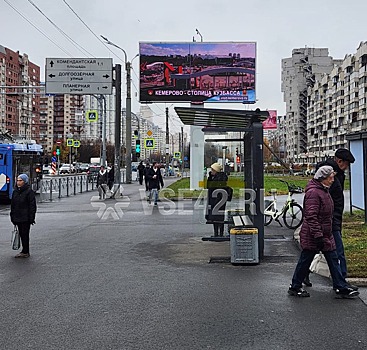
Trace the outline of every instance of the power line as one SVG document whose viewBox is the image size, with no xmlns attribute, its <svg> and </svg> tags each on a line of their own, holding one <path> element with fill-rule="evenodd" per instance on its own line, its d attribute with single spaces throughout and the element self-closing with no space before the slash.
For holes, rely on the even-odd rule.
<svg viewBox="0 0 367 350">
<path fill-rule="evenodd" d="M 6 3 L 16 12 L 25 20 L 31 25 L 44 36 L 68 56 L 72 57 L 72 54 L 71 54 L 66 50 L 59 45 L 48 36 L 40 29 L 27 18 L 22 13 L 6 0 L 3 1 Z"/>
<path fill-rule="evenodd" d="M 96 35 L 93 31 L 82 19 L 76 12 L 67 2 L 68 1 L 64 0 L 63 1 L 66 5 L 73 13 L 84 25 L 97 39 L 100 42 L 116 57 L 123 62 L 125 61 L 117 55 L 109 48 L 107 44 L 103 43 L 105 42 L 101 40 L 98 35 Z"/>
<path fill-rule="evenodd" d="M 54 27 L 64 36 L 81 52 L 88 57 L 88 55 L 94 57 L 96 57 L 93 55 L 75 41 L 66 33 L 59 27 L 42 11 L 32 0 L 28 0 L 28 2 L 38 10 Z M 86 54 L 87 52 L 87 56 Z"/>
</svg>

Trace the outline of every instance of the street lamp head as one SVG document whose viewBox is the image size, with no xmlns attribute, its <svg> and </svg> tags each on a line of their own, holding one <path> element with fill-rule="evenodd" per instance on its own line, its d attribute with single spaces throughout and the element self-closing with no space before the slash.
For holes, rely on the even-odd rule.
<svg viewBox="0 0 367 350">
<path fill-rule="evenodd" d="M 109 43 L 109 42 L 108 38 L 102 35 L 99 36 L 104 40 Z"/>
</svg>

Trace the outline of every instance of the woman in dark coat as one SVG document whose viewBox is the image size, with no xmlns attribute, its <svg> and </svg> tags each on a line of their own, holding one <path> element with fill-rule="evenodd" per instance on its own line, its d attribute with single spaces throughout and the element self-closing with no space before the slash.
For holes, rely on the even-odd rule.
<svg viewBox="0 0 367 350">
<path fill-rule="evenodd" d="M 222 237 L 224 233 L 224 225 L 225 211 L 226 203 L 228 198 L 226 189 L 228 177 L 222 170 L 222 166 L 218 163 L 211 164 L 211 170 L 207 179 L 208 197 L 207 215 L 205 216 L 208 221 L 213 223 L 214 233 L 214 237 L 220 236 Z"/>
<path fill-rule="evenodd" d="M 307 275 L 314 256 L 321 250 L 325 257 L 333 280 L 333 285 L 336 286 L 336 294 L 341 296 L 352 297 L 358 295 L 359 293 L 350 288 L 342 274 L 338 260 L 334 238 L 332 232 L 333 202 L 328 190 L 334 181 L 335 172 L 331 166 L 322 166 L 317 171 L 306 187 L 304 201 L 304 220 L 300 232 L 300 242 L 302 251 L 292 279 L 292 283 L 287 292 L 292 296 L 307 297 L 311 296 L 307 291 L 302 289 L 302 282 Z"/>
<path fill-rule="evenodd" d="M 25 174 L 20 174 L 17 179 L 16 187 L 13 192 L 11 202 L 11 209 L 10 214 L 11 222 L 18 227 L 22 245 L 22 251 L 14 257 L 19 258 L 27 258 L 30 256 L 29 251 L 29 240 L 30 226 L 35 224 L 35 217 L 37 208 L 36 203 L 35 195 L 29 184 L 29 177 Z"/>
</svg>

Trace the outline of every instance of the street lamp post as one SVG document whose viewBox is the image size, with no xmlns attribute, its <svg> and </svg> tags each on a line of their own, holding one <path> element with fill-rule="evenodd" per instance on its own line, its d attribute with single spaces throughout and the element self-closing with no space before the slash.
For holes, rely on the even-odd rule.
<svg viewBox="0 0 367 350">
<path fill-rule="evenodd" d="M 126 143 L 126 183 L 131 183 L 132 177 L 131 161 L 132 145 L 131 117 L 131 62 L 128 61 L 127 54 L 125 50 L 112 42 L 105 37 L 101 35 L 102 39 L 106 40 L 106 43 L 119 49 L 124 53 L 126 74 L 126 86 L 127 90 L 126 97 L 126 139 L 125 137 Z M 140 55 L 136 54 L 133 59 Z"/>
</svg>

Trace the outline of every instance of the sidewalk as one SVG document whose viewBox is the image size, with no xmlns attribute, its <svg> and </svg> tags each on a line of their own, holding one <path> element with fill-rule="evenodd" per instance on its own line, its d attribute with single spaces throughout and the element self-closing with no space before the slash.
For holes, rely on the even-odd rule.
<svg viewBox="0 0 367 350">
<path fill-rule="evenodd" d="M 293 231 L 272 223 L 265 230 L 265 256 L 259 265 L 235 266 L 225 261 L 209 264 L 211 258 L 230 257 L 229 242 L 203 242 L 201 238 L 212 235 L 212 225 L 206 225 L 201 204 L 191 200 L 176 202 L 160 202 L 157 208 L 147 205 L 144 187 L 135 183 L 123 186 L 123 199 L 99 201 L 97 191 L 82 194 L 47 203 L 39 203 L 36 222 L 31 231 L 31 257 L 27 259 L 14 259 L 15 252 L 10 249 L 10 230 L 9 211 L 0 211 L 0 281 L 2 349 L 15 350 L 28 346 L 33 349 L 97 350 L 104 349 L 122 350 L 149 349 L 154 350 L 249 349 L 256 350 L 271 349 L 294 350 L 294 343 L 302 343 L 303 347 L 320 349 L 320 339 L 325 339 L 326 349 L 341 348 L 365 349 L 367 342 L 365 327 L 367 323 L 367 309 L 361 300 L 336 300 L 329 280 L 321 276 L 313 276 L 314 287 L 310 288 L 311 298 L 294 298 L 286 294 L 299 254 L 293 238 Z M 175 179 L 165 179 L 166 185 Z"/>
</svg>

